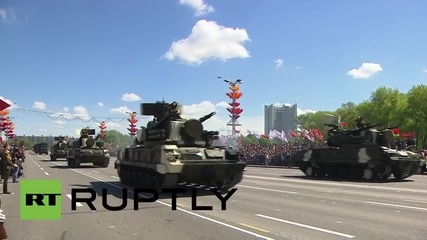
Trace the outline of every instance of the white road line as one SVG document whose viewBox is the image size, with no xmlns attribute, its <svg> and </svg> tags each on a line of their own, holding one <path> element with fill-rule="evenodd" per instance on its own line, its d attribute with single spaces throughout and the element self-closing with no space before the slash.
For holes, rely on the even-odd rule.
<svg viewBox="0 0 427 240">
<path fill-rule="evenodd" d="M 281 219 L 268 216 L 260 214 L 255 214 L 255 216 L 256 216 L 268 219 L 285 223 L 293 225 L 310 229 L 323 232 L 332 234 L 348 238 L 354 238 L 355 236 L 347 234 L 334 231 L 316 227 L 299 223 L 294 222 Z"/>
<path fill-rule="evenodd" d="M 427 205 L 427 201 L 423 201 L 413 200 L 404 200 L 402 201 L 408 202 L 421 203 L 426 203 Z"/>
<path fill-rule="evenodd" d="M 119 177 L 115 176 L 110 176 L 117 179 L 121 179 Z"/>
<path fill-rule="evenodd" d="M 45 169 L 41 168 L 39 168 L 43 171 Z"/>
<path fill-rule="evenodd" d="M 316 192 L 329 193 L 333 193 L 333 191 L 327 190 L 313 190 Z"/>
<path fill-rule="evenodd" d="M 197 217 L 213 222 L 232 229 L 252 235 L 258 238 L 269 240 L 275 240 L 272 238 L 270 238 L 266 236 L 262 235 L 231 225 L 211 218 L 203 216 L 199 214 L 191 212 L 181 208 L 177 207 L 176 209 L 180 211 L 184 212 Z M 71 170 L 99 181 L 101 181 L 107 184 L 120 189 L 124 188 L 120 186 L 112 183 L 107 182 L 96 177 L 90 175 L 86 173 L 80 172 L 76 170 L 72 169 Z M 171 207 L 171 205 L 165 202 L 159 201 L 158 199 L 157 203 L 170 207 Z M 127 191 L 133 194 L 133 191 L 129 190 Z"/>
<path fill-rule="evenodd" d="M 47 175 L 49 175 L 49 173 L 45 172 L 43 172 Z"/>
<path fill-rule="evenodd" d="M 78 203 L 77 201 L 76 206 L 79 207 L 83 206 L 79 201 Z M 71 194 L 66 194 L 66 195 L 71 201 L 72 196 L 71 198 Z"/>
<path fill-rule="evenodd" d="M 266 188 L 256 187 L 244 185 L 239 184 L 237 187 L 242 187 L 255 189 L 268 191 L 277 192 L 283 193 L 294 194 L 298 194 L 297 192 L 293 192 L 289 191 L 279 190 Z"/>
<path fill-rule="evenodd" d="M 243 177 L 248 178 L 260 179 L 269 180 L 279 181 L 290 182 L 295 182 L 309 184 L 325 185 L 343 187 L 352 187 L 368 189 L 388 190 L 395 191 L 410 192 L 423 193 L 427 193 L 427 190 L 416 190 L 412 189 L 396 188 L 380 186 L 361 185 L 351 184 L 342 183 L 326 182 L 322 182 L 314 180 L 310 180 L 306 179 L 300 180 L 283 178 L 273 177 L 265 177 L 249 175 L 246 175 Z"/>
<path fill-rule="evenodd" d="M 411 209 L 426 211 L 427 211 L 427 208 L 423 208 L 410 206 L 394 204 L 385 203 L 377 202 L 365 201 L 365 203 L 380 205 L 387 206 L 397 207 Z"/>
<path fill-rule="evenodd" d="M 99 173 L 98 171 L 92 170 L 91 169 L 92 172 Z"/>
</svg>

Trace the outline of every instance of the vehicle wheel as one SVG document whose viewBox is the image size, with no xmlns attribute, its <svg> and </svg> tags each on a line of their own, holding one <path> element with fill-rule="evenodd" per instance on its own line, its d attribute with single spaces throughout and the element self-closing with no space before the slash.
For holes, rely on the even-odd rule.
<svg viewBox="0 0 427 240">
<path fill-rule="evenodd" d="M 109 166 L 110 160 L 109 159 L 105 159 L 102 164 L 101 167 L 103 168 L 107 168 Z"/>
<path fill-rule="evenodd" d="M 371 169 L 368 168 L 364 170 L 363 173 L 363 179 L 368 180 L 373 180 L 374 178 L 374 171 Z"/>
<path fill-rule="evenodd" d="M 51 161 L 56 161 L 56 157 L 53 155 L 51 155 Z"/>
<path fill-rule="evenodd" d="M 310 166 L 308 166 L 305 170 L 304 172 L 306 176 L 311 177 L 315 176 L 314 175 L 314 168 Z"/>
<path fill-rule="evenodd" d="M 74 162 L 72 158 L 67 158 L 67 164 L 69 168 L 73 168 L 74 167 L 73 164 Z"/>
</svg>

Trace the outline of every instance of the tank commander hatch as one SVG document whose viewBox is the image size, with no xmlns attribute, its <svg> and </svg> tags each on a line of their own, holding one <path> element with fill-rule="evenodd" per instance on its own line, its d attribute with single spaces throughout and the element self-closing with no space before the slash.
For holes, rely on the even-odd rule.
<svg viewBox="0 0 427 240">
<path fill-rule="evenodd" d="M 167 113 L 170 114 L 171 120 L 178 120 L 182 119 L 180 115 L 180 107 L 177 102 L 173 101 L 167 108 Z"/>
</svg>

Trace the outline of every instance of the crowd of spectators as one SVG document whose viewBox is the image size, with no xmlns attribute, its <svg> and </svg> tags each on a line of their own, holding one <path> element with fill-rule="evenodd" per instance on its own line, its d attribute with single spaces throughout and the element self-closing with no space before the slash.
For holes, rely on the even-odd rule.
<svg viewBox="0 0 427 240">
<path fill-rule="evenodd" d="M 265 145 L 261 144 L 251 144 L 239 146 L 242 156 L 243 160 L 249 164 L 256 165 L 265 165 L 284 166 L 291 167 L 295 165 L 292 159 L 295 153 L 302 150 L 306 150 L 316 148 L 327 148 L 327 145 L 323 142 L 302 141 L 300 142 L 285 142 L 278 144 L 269 144 Z"/>
</svg>

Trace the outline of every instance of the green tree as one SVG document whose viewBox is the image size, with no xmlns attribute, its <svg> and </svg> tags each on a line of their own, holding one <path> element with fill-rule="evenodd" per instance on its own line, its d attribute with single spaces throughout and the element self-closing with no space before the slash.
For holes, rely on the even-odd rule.
<svg viewBox="0 0 427 240">
<path fill-rule="evenodd" d="M 427 144 L 427 85 L 418 85 L 411 88 L 407 95 L 408 103 L 408 107 L 407 114 L 408 112 L 408 117 L 412 119 L 412 121 L 408 121 L 408 125 L 416 131 L 417 137 L 418 147 L 425 147 Z"/>
</svg>

